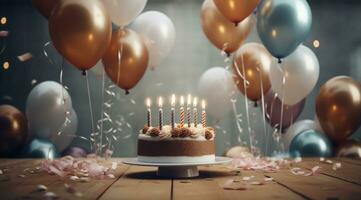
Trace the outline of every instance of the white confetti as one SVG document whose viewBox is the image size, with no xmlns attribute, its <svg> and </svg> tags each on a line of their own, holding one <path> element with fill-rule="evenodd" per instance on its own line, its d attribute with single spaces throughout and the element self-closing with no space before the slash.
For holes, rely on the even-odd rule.
<svg viewBox="0 0 361 200">
<path fill-rule="evenodd" d="M 22 62 L 24 62 L 29 60 L 34 56 L 30 53 L 27 53 L 17 56 L 18 60 Z"/>
<path fill-rule="evenodd" d="M 42 192 L 47 190 L 48 188 L 44 185 L 38 185 L 36 189 L 36 191 Z"/>
</svg>

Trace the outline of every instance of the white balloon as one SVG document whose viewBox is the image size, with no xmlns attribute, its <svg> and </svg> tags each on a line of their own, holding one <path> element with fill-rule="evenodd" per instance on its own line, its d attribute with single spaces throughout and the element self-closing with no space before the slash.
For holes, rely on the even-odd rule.
<svg viewBox="0 0 361 200">
<path fill-rule="evenodd" d="M 273 91 L 279 94 L 280 99 L 284 98 L 284 103 L 288 105 L 293 105 L 297 103 L 309 95 L 309 94 L 315 86 L 317 82 L 319 75 L 319 63 L 317 57 L 308 47 L 301 45 L 291 55 L 285 58 L 281 64 L 278 64 L 274 59 L 273 65 L 270 71 L 270 79 Z"/>
<path fill-rule="evenodd" d="M 114 23 L 120 26 L 124 26 L 128 24 L 138 15 L 139 15 L 144 8 L 147 2 L 147 0 L 102 0 L 103 3 L 108 12 L 113 23 Z"/>
<path fill-rule="evenodd" d="M 66 89 L 56 82 L 52 81 L 46 81 L 39 84 L 33 88 L 28 96 L 26 104 L 26 113 L 30 131 L 30 133 L 44 139 L 48 139 L 53 135 L 58 133 L 60 129 L 64 122 L 68 112 L 72 110 L 72 101 L 70 96 Z"/>
<path fill-rule="evenodd" d="M 133 23 L 131 24 L 130 28 L 136 31 L 140 35 L 141 35 L 145 42 L 150 54 L 149 59 L 149 67 L 153 68 L 160 64 L 163 59 L 170 53 L 173 48 L 175 43 L 176 33 L 174 25 L 170 18 L 164 14 L 160 12 L 156 11 L 149 11 L 143 13 L 135 19 Z"/>
<path fill-rule="evenodd" d="M 229 94 L 231 93 L 234 88 L 232 74 L 228 71 L 221 67 L 214 67 L 209 69 L 203 73 L 198 84 L 199 93 L 207 102 L 207 113 L 211 116 L 218 120 L 228 113 L 231 109 L 231 103 L 229 98 Z"/>
<path fill-rule="evenodd" d="M 282 134 L 281 141 L 282 142 L 284 146 L 286 151 L 290 150 L 289 149 L 289 147 L 294 137 L 295 137 L 300 133 L 307 130 L 317 130 L 317 125 L 314 120 L 301 120 L 294 123 L 294 124 L 287 129 L 286 133 Z"/>
<path fill-rule="evenodd" d="M 63 151 L 70 145 L 74 138 L 76 134 L 78 126 L 78 118 L 76 113 L 74 109 L 72 109 L 69 114 L 69 118 L 67 119 L 70 121 L 65 122 L 61 128 L 60 133 L 61 134 L 55 134 L 51 135 L 50 139 L 49 139 L 56 147 L 59 152 L 61 152 Z"/>
</svg>

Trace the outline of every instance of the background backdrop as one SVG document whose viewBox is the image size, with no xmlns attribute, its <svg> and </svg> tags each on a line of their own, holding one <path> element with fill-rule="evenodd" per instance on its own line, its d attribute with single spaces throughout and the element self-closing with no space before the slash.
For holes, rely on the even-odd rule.
<svg viewBox="0 0 361 200">
<path fill-rule="evenodd" d="M 144 11 L 153 10 L 161 11 L 171 18 L 176 28 L 176 42 L 175 47 L 169 56 L 154 71 L 148 70 L 139 84 L 126 96 L 122 90 L 116 90 L 116 94 L 113 99 L 114 105 L 111 112 L 112 118 L 119 120 L 119 138 L 114 144 L 116 156 L 130 156 L 136 154 L 136 138 L 138 131 L 146 122 L 144 99 L 149 96 L 155 99 L 159 94 L 168 97 L 173 93 L 178 94 L 198 94 L 197 87 L 198 81 L 203 72 L 212 66 L 225 66 L 224 58 L 217 49 L 208 42 L 201 29 L 200 20 L 200 10 L 203 0 L 149 0 Z M 7 30 L 11 33 L 6 40 L 1 39 L 1 43 L 5 42 L 6 49 L 0 56 L 0 63 L 7 61 L 11 64 L 9 69 L 0 68 L 0 104 L 12 104 L 25 113 L 26 98 L 30 91 L 36 84 L 46 80 L 52 80 L 59 81 L 59 66 L 52 65 L 43 53 L 43 45 L 50 40 L 48 32 L 47 20 L 40 15 L 31 4 L 31 0 L 0 0 L 0 17 L 6 16 L 8 21 L 6 25 L 0 25 L 0 30 Z M 311 34 L 304 44 L 312 49 L 318 57 L 320 64 L 320 77 L 317 85 L 306 101 L 305 109 L 299 119 L 313 119 L 315 114 L 315 97 L 321 85 L 330 78 L 339 75 L 349 75 L 361 82 L 361 27 L 360 18 L 361 2 L 356 0 L 319 0 L 317 1 L 308 1 L 311 7 L 313 16 L 313 22 Z M 86 78 L 76 69 L 65 63 L 63 79 L 73 100 L 73 106 L 77 113 L 79 120 L 78 135 L 88 137 L 91 131 L 91 126 L 86 87 Z M 227 148 L 240 143 L 239 136 L 243 143 L 247 141 L 248 136 L 245 119 L 242 123 L 243 131 L 236 128 L 234 112 L 230 113 L 220 121 L 209 119 L 209 123 L 217 128 L 217 153 L 222 154 Z M 263 129 L 262 115 L 259 108 L 251 108 L 251 126 L 256 136 L 258 142 L 257 146 L 265 150 L 267 139 L 272 142 L 271 129 L 266 134 Z M 101 90 L 102 83 L 101 78 L 90 73 L 91 96 L 93 103 L 95 121 L 100 118 L 101 99 L 102 95 Z M 27 52 L 33 53 L 34 58 L 26 62 L 19 62 L 15 57 Z M 244 113 L 244 97 L 237 92 L 237 106 L 238 112 Z M 62 60 L 53 48 L 49 52 L 49 57 L 54 58 L 58 63 Z M 72 145 L 80 145 L 85 148 L 89 147 L 86 141 L 75 139 Z M 254 29 L 247 41 L 258 41 L 257 33 Z M 316 49 L 311 45 L 314 39 L 320 40 L 320 47 Z M 352 137 L 361 138 L 360 129 Z M 108 79 L 105 85 L 111 85 Z M 268 150 L 268 155 L 273 151 Z"/>
</svg>

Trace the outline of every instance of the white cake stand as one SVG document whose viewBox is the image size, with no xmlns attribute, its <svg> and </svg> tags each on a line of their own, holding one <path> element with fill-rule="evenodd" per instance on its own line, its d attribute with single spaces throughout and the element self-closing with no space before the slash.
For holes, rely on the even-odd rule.
<svg viewBox="0 0 361 200">
<path fill-rule="evenodd" d="M 167 178 L 186 178 L 195 177 L 199 176 L 199 171 L 197 167 L 197 166 L 204 165 L 215 165 L 228 163 L 232 160 L 231 159 L 226 157 L 216 157 L 214 161 L 206 162 L 202 162 L 180 163 L 167 163 L 147 162 L 143 162 L 138 160 L 137 157 L 133 157 L 135 158 L 126 158 L 122 159 L 122 162 L 126 164 L 132 165 L 145 166 L 149 166 L 158 167 L 157 176 Z"/>
</svg>

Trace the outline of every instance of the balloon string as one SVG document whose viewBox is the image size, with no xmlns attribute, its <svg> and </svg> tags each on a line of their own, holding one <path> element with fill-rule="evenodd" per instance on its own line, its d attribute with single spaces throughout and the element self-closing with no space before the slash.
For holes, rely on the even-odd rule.
<svg viewBox="0 0 361 200">
<path fill-rule="evenodd" d="M 261 95 L 262 107 L 263 123 L 264 133 L 264 137 L 267 138 L 266 120 L 265 113 L 266 113 L 265 110 L 265 105 L 264 92 L 262 75 L 263 75 L 261 70 L 259 70 L 260 75 L 260 79 Z M 265 154 L 267 153 L 264 150 Z"/>
<path fill-rule="evenodd" d="M 87 91 L 88 96 L 89 108 L 90 112 L 91 122 L 92 133 L 94 133 L 95 132 L 94 125 L 93 110 L 91 98 L 90 87 L 89 82 L 89 78 L 88 73 L 86 73 L 86 77 Z M 96 141 L 94 141 L 95 145 L 94 146 L 96 147 Z M 98 149 L 96 148 L 95 151 L 96 153 Z"/>
<path fill-rule="evenodd" d="M 279 130 L 279 134 L 282 134 L 283 119 L 284 105 L 285 91 L 286 93 L 285 88 L 286 78 L 284 70 L 283 71 L 280 67 L 280 64 L 278 64 L 279 68 L 279 70 L 280 68 L 283 76 L 282 79 L 282 92 L 283 96 L 282 94 L 281 109 L 280 124 Z M 279 139 L 278 141 L 277 140 L 279 146 Z"/>
<path fill-rule="evenodd" d="M 241 143 L 241 139 L 240 139 L 242 131 L 242 128 L 238 119 L 238 117 L 236 103 L 237 102 L 236 99 L 231 99 L 232 106 L 234 115 L 235 115 L 236 119 L 236 123 L 239 134 L 237 139 L 239 143 L 240 141 Z"/>
<path fill-rule="evenodd" d="M 4 38 L 2 39 L 3 43 L 2 41 L 2 47 L 0 51 L 0 56 L 5 50 L 7 45 L 6 44 L 6 39 Z"/>
<path fill-rule="evenodd" d="M 251 153 L 254 154 L 253 147 L 253 141 L 250 124 L 249 113 L 249 109 L 247 93 L 247 86 L 246 81 L 248 82 L 244 76 L 243 86 L 244 85 L 245 100 L 246 112 L 246 116 L 248 128 L 249 137 L 250 149 Z M 242 64 L 242 68 L 243 76 L 245 73 L 245 68 L 244 63 L 243 54 L 241 54 Z M 238 65 L 235 61 L 236 67 L 237 69 L 238 67 Z"/>
<path fill-rule="evenodd" d="M 104 107 L 105 91 L 105 73 L 103 68 L 102 73 L 102 95 L 101 112 L 101 119 L 100 136 L 100 145 L 102 149 L 103 147 L 103 129 L 104 119 L 103 121 L 104 117 Z"/>
</svg>

